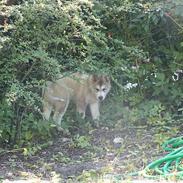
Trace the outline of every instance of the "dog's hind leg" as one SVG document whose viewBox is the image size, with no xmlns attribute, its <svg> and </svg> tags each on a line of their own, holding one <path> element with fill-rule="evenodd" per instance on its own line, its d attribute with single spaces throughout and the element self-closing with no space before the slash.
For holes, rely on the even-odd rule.
<svg viewBox="0 0 183 183">
<path fill-rule="evenodd" d="M 43 107 L 43 114 L 42 112 L 43 119 L 48 120 L 49 120 L 52 110 L 52 106 L 47 103 L 49 102 L 44 102 Z"/>
<path fill-rule="evenodd" d="M 64 113 L 60 113 L 57 111 L 55 111 L 53 116 L 53 120 L 56 124 L 57 126 L 61 126 L 61 123 Z"/>
<path fill-rule="evenodd" d="M 68 99 L 67 99 L 63 102 L 59 102 L 59 105 L 56 106 L 55 109 L 53 117 L 54 122 L 59 126 L 61 126 L 61 122 L 64 115 L 68 107 L 69 103 L 69 96 Z"/>
</svg>

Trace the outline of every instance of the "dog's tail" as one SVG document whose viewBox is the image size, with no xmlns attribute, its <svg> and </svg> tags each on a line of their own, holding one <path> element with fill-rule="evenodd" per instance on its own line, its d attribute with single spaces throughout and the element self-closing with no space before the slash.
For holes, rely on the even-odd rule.
<svg viewBox="0 0 183 183">
<path fill-rule="evenodd" d="M 46 90 L 49 90 L 47 89 L 52 87 L 50 87 L 52 83 L 50 81 L 46 81 L 43 85 L 42 90 L 42 96 L 43 98 L 46 92 Z"/>
</svg>

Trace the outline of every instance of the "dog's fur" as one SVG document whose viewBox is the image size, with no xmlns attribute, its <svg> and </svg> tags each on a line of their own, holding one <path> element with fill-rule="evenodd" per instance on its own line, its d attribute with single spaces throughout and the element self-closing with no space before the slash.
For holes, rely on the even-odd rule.
<svg viewBox="0 0 183 183">
<path fill-rule="evenodd" d="M 43 115 L 44 119 L 49 120 L 50 116 L 53 110 L 53 121 L 59 126 L 61 126 L 61 122 L 62 118 L 66 111 L 69 104 L 70 100 L 73 100 L 76 105 L 76 109 L 82 116 L 82 118 L 85 118 L 85 112 L 88 105 L 89 105 L 93 121 L 94 120 L 98 120 L 100 115 L 99 109 L 99 105 L 100 101 L 104 100 L 106 96 L 110 90 L 111 86 L 109 77 L 107 76 L 99 75 L 101 76 L 93 75 L 86 75 L 78 73 L 76 73 L 66 77 L 64 77 L 55 81 L 56 82 L 47 82 L 43 92 Z"/>
</svg>

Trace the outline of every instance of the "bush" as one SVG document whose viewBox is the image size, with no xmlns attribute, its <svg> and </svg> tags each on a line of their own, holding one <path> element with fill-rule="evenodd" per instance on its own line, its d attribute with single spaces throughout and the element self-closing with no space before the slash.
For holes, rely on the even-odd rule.
<svg viewBox="0 0 183 183">
<path fill-rule="evenodd" d="M 1 143 L 17 143 L 21 145 L 30 141 L 34 141 L 39 134 L 43 139 L 49 137 L 51 128 L 50 125 L 43 122 L 40 115 L 41 107 L 41 89 L 44 85 L 45 81 L 57 78 L 60 73 L 65 73 L 78 71 L 91 73 L 96 72 L 102 72 L 110 75 L 113 82 L 112 94 L 121 95 L 120 104 L 124 103 L 134 110 L 137 115 L 133 120 L 147 119 L 148 123 L 153 123 L 159 119 L 162 124 L 166 123 L 171 118 L 173 118 L 175 113 L 180 114 L 182 108 L 183 88 L 181 77 L 182 71 L 182 66 L 181 62 L 183 57 L 182 46 L 183 39 L 182 30 L 182 23 L 180 18 L 182 14 L 178 9 L 171 9 L 171 2 L 164 7 L 158 2 L 144 0 L 139 3 L 134 0 L 121 1 L 117 0 L 112 2 L 108 0 L 104 1 L 97 1 L 93 3 L 89 1 L 62 1 L 40 0 L 32 0 L 24 2 L 18 6 L 6 7 L 6 11 L 9 22 L 2 24 L 0 46 L 0 87 L 0 91 L 1 111 L 0 116 L 1 124 L 0 139 Z M 126 90 L 124 86 L 128 85 L 129 83 L 136 84 L 136 87 Z M 175 7 L 182 6 L 180 4 Z"/>
</svg>

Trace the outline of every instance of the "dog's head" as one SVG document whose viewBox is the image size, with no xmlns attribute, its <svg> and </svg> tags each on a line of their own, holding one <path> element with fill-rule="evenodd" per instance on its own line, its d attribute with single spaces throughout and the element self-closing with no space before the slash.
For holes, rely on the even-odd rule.
<svg viewBox="0 0 183 183">
<path fill-rule="evenodd" d="M 91 76 L 92 86 L 92 91 L 95 95 L 97 99 L 97 100 L 102 101 L 103 101 L 110 90 L 111 89 L 110 78 L 108 76 L 100 75 L 93 75 Z"/>
</svg>

